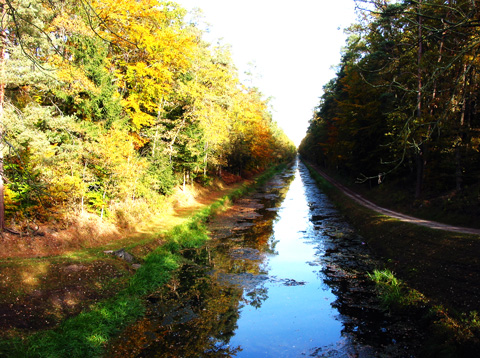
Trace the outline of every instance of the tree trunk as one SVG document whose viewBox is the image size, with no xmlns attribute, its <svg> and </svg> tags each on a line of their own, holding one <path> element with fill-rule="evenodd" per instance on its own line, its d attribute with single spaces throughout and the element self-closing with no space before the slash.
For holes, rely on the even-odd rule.
<svg viewBox="0 0 480 358">
<path fill-rule="evenodd" d="M 152 148 L 152 158 L 155 158 L 156 149 L 156 145 L 158 138 L 158 126 L 155 131 L 155 132 Z"/>
<path fill-rule="evenodd" d="M 0 11 L 1 15 L 0 32 L 0 77 L 1 75 L 0 82 L 0 233 L 4 231 L 5 227 L 5 218 L 4 183 L 4 161 L 3 152 L 1 146 L 3 144 L 4 136 L 3 128 L 4 118 L 5 92 L 5 84 L 4 80 L 5 76 L 6 46 L 6 31 L 4 22 L 6 17 L 7 7 L 5 0 L 0 0 Z"/>
<path fill-rule="evenodd" d="M 203 172 L 204 177 L 206 177 L 207 171 L 208 155 L 208 140 L 205 144 L 205 149 L 204 166 L 204 174 Z"/>
<path fill-rule="evenodd" d="M 462 175 L 461 156 L 461 144 L 459 143 L 455 148 L 455 167 L 456 165 L 455 172 L 455 189 L 457 192 L 461 190 L 463 181 Z"/>
<path fill-rule="evenodd" d="M 466 90 L 467 92 L 467 73 L 468 71 L 467 64 L 464 64 L 462 79 L 463 82 L 462 87 L 462 92 L 463 100 L 461 110 L 459 131 L 458 134 L 457 142 L 455 146 L 455 175 L 456 191 L 460 191 L 462 187 L 463 182 L 462 167 L 462 157 L 461 153 L 463 145 L 465 138 L 465 120 L 467 97 Z"/>
<path fill-rule="evenodd" d="M 100 219 L 103 220 L 103 218 L 105 206 L 106 189 L 106 188 L 105 186 L 104 191 L 102 198 L 103 199 L 102 202 L 101 216 Z"/>
<path fill-rule="evenodd" d="M 152 158 L 154 158 L 155 157 L 157 141 L 158 141 L 158 122 L 160 121 L 161 115 L 165 101 L 163 97 L 160 103 L 159 104 L 157 112 L 157 122 L 156 126 L 154 139 L 152 147 Z"/>
<path fill-rule="evenodd" d="M 186 122 L 186 118 L 184 117 L 179 127 L 175 133 L 172 140 L 169 145 L 169 148 L 170 164 L 172 163 L 173 147 L 177 137 L 179 135 L 180 131 L 184 126 Z"/>
<path fill-rule="evenodd" d="M 415 156 L 416 172 L 415 194 L 415 199 L 419 199 L 421 195 L 422 191 L 424 174 L 424 159 L 422 149 L 420 146 L 418 149 L 418 154 L 417 152 Z"/>
<path fill-rule="evenodd" d="M 422 0 L 419 0 L 418 5 L 418 41 L 417 64 L 417 114 L 417 121 L 419 125 L 422 118 L 422 75 L 421 64 L 423 48 L 422 31 L 422 21 L 421 10 Z M 420 143 L 415 153 L 416 171 L 415 196 L 415 199 L 417 199 L 421 196 L 423 184 L 424 174 L 424 168 L 425 164 L 423 146 L 423 138 L 420 138 Z"/>
<path fill-rule="evenodd" d="M 422 0 L 419 0 L 418 7 L 418 41 L 417 64 L 417 118 L 419 119 L 421 118 L 422 100 L 422 77 L 421 64 L 423 48 L 422 31 L 422 16 L 420 15 Z"/>
<path fill-rule="evenodd" d="M 84 204 L 85 190 L 82 190 L 81 204 L 82 214 L 84 213 Z M 85 185 L 85 174 L 87 166 L 87 161 L 85 160 L 84 166 L 82 174 L 82 180 Z"/>
<path fill-rule="evenodd" d="M 5 211 L 4 192 L 4 184 L 3 175 L 4 171 L 3 158 L 3 154 L 0 154 L 0 233 L 4 231 L 5 227 Z"/>
</svg>

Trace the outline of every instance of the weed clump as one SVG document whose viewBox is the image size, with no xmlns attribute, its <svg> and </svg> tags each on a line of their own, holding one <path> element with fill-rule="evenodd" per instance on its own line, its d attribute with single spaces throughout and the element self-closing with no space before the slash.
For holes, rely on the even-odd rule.
<svg viewBox="0 0 480 358">
<path fill-rule="evenodd" d="M 402 308 L 416 306 L 425 302 L 425 297 L 419 292 L 410 288 L 398 279 L 393 272 L 387 269 L 382 270 L 374 270 L 373 273 L 367 273 L 368 277 L 374 282 L 382 304 L 384 308 L 389 309 L 394 309 L 392 308 L 400 309 Z"/>
</svg>

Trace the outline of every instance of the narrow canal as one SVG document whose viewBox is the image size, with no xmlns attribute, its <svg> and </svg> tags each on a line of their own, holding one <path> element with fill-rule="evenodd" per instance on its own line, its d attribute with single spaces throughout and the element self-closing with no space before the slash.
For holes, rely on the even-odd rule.
<svg viewBox="0 0 480 358">
<path fill-rule="evenodd" d="M 373 286 L 365 276 L 378 265 L 371 256 L 367 246 L 342 217 L 325 195 L 318 189 L 304 164 L 298 161 L 292 167 L 275 177 L 252 195 L 237 201 L 232 209 L 216 217 L 209 224 L 212 238 L 206 247 L 184 253 L 188 260 L 169 285 L 148 298 L 148 316 L 128 328 L 110 351 L 110 356 L 121 357 L 415 357 L 422 338 L 409 317 L 394 317 L 382 309 L 373 292 Z"/>
</svg>

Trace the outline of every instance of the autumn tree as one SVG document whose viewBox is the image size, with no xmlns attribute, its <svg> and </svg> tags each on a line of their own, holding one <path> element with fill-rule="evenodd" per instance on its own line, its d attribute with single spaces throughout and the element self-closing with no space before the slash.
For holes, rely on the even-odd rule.
<svg viewBox="0 0 480 358">
<path fill-rule="evenodd" d="M 206 176 L 209 167 L 214 168 L 227 164 L 223 148 L 228 144 L 230 130 L 232 126 L 232 114 L 235 95 L 239 81 L 228 48 L 222 46 L 218 46 L 212 49 L 210 45 L 203 43 L 197 49 L 197 54 L 193 63 L 193 67 L 188 77 L 183 80 L 180 85 L 180 98 L 186 111 L 184 115 L 198 123 L 198 128 L 202 131 L 204 138 L 204 147 L 202 151 L 203 166 L 203 175 Z"/>
</svg>

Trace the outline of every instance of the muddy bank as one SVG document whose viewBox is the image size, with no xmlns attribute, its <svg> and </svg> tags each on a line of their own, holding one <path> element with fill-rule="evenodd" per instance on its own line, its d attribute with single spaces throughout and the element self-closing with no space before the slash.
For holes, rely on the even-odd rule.
<svg viewBox="0 0 480 358">
<path fill-rule="evenodd" d="M 57 327 L 60 323 L 76 315 L 101 301 L 111 298 L 128 285 L 128 281 L 136 273 L 136 267 L 125 260 L 104 252 L 125 248 L 138 260 L 142 261 L 148 254 L 163 244 L 165 232 L 184 222 L 197 211 L 208 206 L 244 185 L 253 185 L 253 181 L 246 181 L 230 185 L 216 184 L 209 188 L 187 186 L 187 190 L 178 192 L 170 199 L 175 205 L 174 209 L 169 207 L 156 220 L 144 225 L 138 230 L 123 231 L 112 229 L 115 234 L 98 239 L 101 231 L 114 226 L 106 221 L 89 219 L 81 230 L 73 226 L 63 230 L 42 227 L 42 231 L 50 234 L 39 236 L 20 236 L 4 233 L 0 238 L 2 250 L 0 264 L 0 340 L 18 336 L 26 336 L 41 330 Z"/>
<path fill-rule="evenodd" d="M 74 316 L 95 303 L 113 296 L 115 292 L 125 285 L 125 281 L 132 271 L 126 264 L 111 259 L 88 262 L 58 262 L 44 266 L 43 270 L 27 266 L 20 269 L 0 266 L 0 281 L 22 281 L 30 278 L 32 287 L 29 291 L 23 292 L 9 284 L 0 286 L 0 316 L 1 338 L 16 333 L 29 334 L 37 331 L 54 327 L 66 318 Z M 43 261 L 38 261 L 37 265 L 41 266 Z"/>
</svg>

